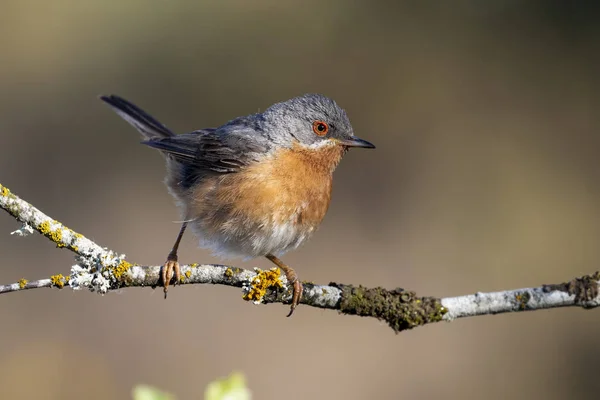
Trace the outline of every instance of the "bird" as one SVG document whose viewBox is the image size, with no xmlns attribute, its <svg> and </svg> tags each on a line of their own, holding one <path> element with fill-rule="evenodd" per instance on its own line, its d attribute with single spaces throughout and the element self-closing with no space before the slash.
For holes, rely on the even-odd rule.
<svg viewBox="0 0 600 400">
<path fill-rule="evenodd" d="M 187 133 L 177 134 L 137 106 L 117 95 L 103 95 L 99 98 L 112 107 L 117 114 L 139 131 L 143 138 L 142 144 L 158 150 L 165 156 L 167 173 L 165 183 L 181 212 L 182 226 L 162 268 L 160 277 L 166 298 L 170 282 L 178 283 L 181 273 L 178 261 L 178 248 L 188 225 L 198 239 L 199 247 L 209 249 L 216 256 L 247 259 L 265 257 L 282 270 L 293 289 L 288 317 L 292 315 L 300 301 L 303 287 L 294 269 L 283 262 L 279 257 L 307 241 L 316 231 L 326 214 L 331 200 L 333 172 L 350 148 L 376 148 L 373 144 L 356 136 L 347 114 L 333 99 L 321 94 L 310 93 L 276 103 L 261 112 L 235 118 L 218 127 L 200 129 Z"/>
</svg>

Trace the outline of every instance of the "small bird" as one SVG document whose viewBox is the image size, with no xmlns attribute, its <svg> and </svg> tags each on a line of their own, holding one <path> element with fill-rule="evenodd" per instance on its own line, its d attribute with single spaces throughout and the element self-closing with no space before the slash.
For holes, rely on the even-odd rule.
<svg viewBox="0 0 600 400">
<path fill-rule="evenodd" d="M 318 94 L 306 94 L 271 106 L 263 112 L 236 118 L 217 128 L 208 128 L 182 134 L 176 134 L 132 103 L 116 95 L 101 96 L 119 115 L 138 130 L 144 137 L 143 144 L 159 150 L 165 156 L 167 172 L 165 183 L 181 210 L 183 223 L 173 246 L 161 271 L 161 278 L 166 299 L 169 281 L 179 282 L 178 247 L 188 224 L 199 239 L 200 246 L 212 250 L 214 254 L 226 257 L 256 258 L 264 256 L 282 270 L 293 288 L 289 318 L 300 301 L 303 287 L 295 271 L 276 256 L 301 245 L 315 232 L 325 215 L 330 203 L 332 184 L 332 174 L 348 148 L 376 148 L 373 144 L 356 137 L 346 113 L 331 98 Z"/>
</svg>

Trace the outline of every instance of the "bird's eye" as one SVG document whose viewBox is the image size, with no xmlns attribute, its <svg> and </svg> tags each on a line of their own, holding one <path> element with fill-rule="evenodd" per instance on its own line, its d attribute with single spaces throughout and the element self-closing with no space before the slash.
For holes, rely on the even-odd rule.
<svg viewBox="0 0 600 400">
<path fill-rule="evenodd" d="M 329 127 L 326 122 L 318 120 L 313 122 L 313 132 L 319 136 L 324 136 L 328 133 L 329 129 Z"/>
</svg>

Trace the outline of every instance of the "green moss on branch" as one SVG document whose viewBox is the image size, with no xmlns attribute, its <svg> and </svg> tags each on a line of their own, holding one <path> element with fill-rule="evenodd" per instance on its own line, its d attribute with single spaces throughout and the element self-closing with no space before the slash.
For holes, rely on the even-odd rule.
<svg viewBox="0 0 600 400">
<path fill-rule="evenodd" d="M 330 286 L 335 286 L 342 290 L 339 311 L 345 314 L 374 317 L 387 323 L 396 333 L 429 323 L 441 321 L 443 316 L 447 311 L 442 305 L 439 299 L 432 297 L 418 297 L 415 292 L 400 289 L 388 290 L 380 287 L 374 288 L 367 288 L 362 286 L 342 285 L 331 283 Z"/>
</svg>

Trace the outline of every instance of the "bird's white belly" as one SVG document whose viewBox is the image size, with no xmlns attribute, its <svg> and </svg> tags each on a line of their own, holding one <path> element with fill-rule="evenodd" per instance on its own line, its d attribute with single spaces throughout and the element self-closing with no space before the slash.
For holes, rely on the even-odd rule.
<svg viewBox="0 0 600 400">
<path fill-rule="evenodd" d="M 216 255 L 227 258 L 240 257 L 246 259 L 264 256 L 268 254 L 280 255 L 301 245 L 311 236 L 315 229 L 315 227 L 297 224 L 295 220 L 285 223 L 252 224 L 247 222 L 241 226 L 227 223 L 220 229 L 215 230 L 213 225 L 205 226 L 200 222 L 192 222 L 192 228 L 199 241 L 199 247 L 210 249 Z"/>
</svg>

